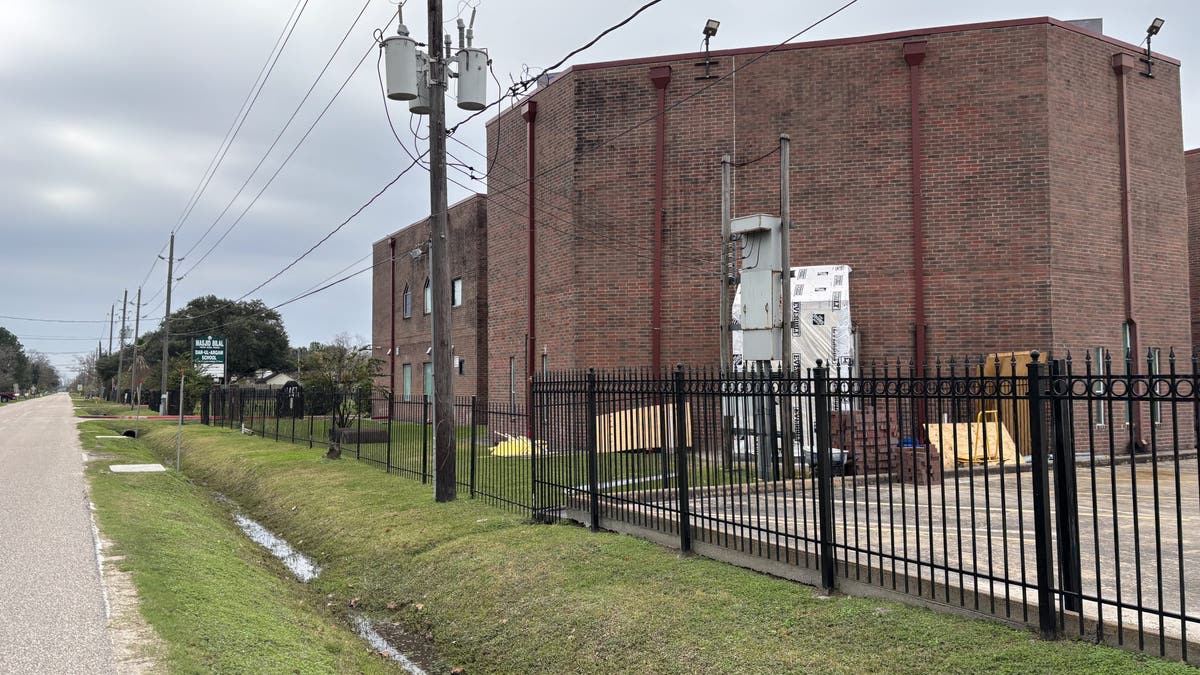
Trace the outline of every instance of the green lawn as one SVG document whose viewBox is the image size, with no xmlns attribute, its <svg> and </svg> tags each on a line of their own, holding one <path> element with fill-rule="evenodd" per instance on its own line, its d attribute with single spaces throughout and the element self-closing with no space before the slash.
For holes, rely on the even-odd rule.
<svg viewBox="0 0 1200 675">
<path fill-rule="evenodd" d="M 1185 666 L 1082 642 L 1042 642 L 1030 632 L 886 602 L 845 597 L 822 599 L 812 588 L 698 557 L 681 558 L 668 550 L 629 536 L 593 533 L 571 525 L 537 526 L 519 516 L 466 499 L 450 504 L 434 504 L 429 485 L 383 472 L 363 462 L 324 460 L 321 451 L 197 425 L 185 426 L 185 470 L 192 479 L 229 495 L 263 523 L 317 557 L 325 572 L 312 585 L 342 607 L 352 597 L 373 616 L 394 621 L 428 640 L 441 658 L 470 672 L 699 672 L 766 673 L 807 671 L 852 673 L 873 672 L 1189 672 Z M 174 430 L 153 424 L 145 442 L 160 456 L 173 455 Z"/>
<path fill-rule="evenodd" d="M 280 564 L 236 530 L 225 508 L 211 498 L 211 493 L 172 471 L 165 474 L 114 474 L 107 470 L 108 464 L 158 461 L 142 441 L 95 439 L 95 435 L 123 430 L 125 422 L 95 421 L 79 425 L 84 450 L 116 456 L 89 464 L 88 475 L 100 530 L 116 545 L 113 554 L 123 556 L 121 568 L 130 572 L 138 591 L 141 613 L 166 644 L 166 653 L 158 656 L 171 673 L 237 672 L 318 673 L 341 672 L 396 672 L 392 664 L 377 656 L 346 628 L 339 615 L 324 608 L 324 597 L 288 577 Z"/>
</svg>

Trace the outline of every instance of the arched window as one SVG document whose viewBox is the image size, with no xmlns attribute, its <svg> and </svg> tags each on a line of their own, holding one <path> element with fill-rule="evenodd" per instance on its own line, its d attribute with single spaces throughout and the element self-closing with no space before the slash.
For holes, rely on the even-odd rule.
<svg viewBox="0 0 1200 675">
<path fill-rule="evenodd" d="M 424 314 L 430 314 L 432 309 L 432 302 L 431 283 L 429 278 L 426 278 L 424 285 Z"/>
<path fill-rule="evenodd" d="M 403 291 L 402 298 L 402 314 L 404 318 L 409 318 L 411 315 L 411 292 L 409 286 L 406 284 Z"/>
</svg>

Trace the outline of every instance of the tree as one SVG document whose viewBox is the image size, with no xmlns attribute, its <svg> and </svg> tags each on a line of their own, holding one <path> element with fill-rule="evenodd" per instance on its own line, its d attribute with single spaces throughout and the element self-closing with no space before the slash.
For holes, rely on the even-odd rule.
<svg viewBox="0 0 1200 675">
<path fill-rule="evenodd" d="M 351 413 L 369 409 L 374 379 L 378 373 L 382 362 L 371 357 L 369 344 L 365 347 L 357 346 L 348 334 L 342 332 L 328 345 L 313 343 L 309 346 L 300 363 L 300 379 L 307 393 L 306 404 L 334 412 L 336 422 L 335 427 L 347 427 Z"/>
<path fill-rule="evenodd" d="M 168 389 L 177 395 L 180 387 L 180 376 L 184 377 L 184 390 L 183 409 L 186 415 L 194 412 L 196 403 L 213 387 L 213 378 L 199 373 L 195 368 L 194 362 L 190 354 L 177 357 L 170 361 L 168 371 Z"/>
<path fill-rule="evenodd" d="M 103 386 L 99 379 L 96 366 L 98 358 L 96 353 L 89 352 L 84 355 L 75 357 L 78 366 L 76 376 L 68 383 L 68 387 L 71 391 L 75 391 L 78 385 L 82 385 L 84 395 L 90 397 L 102 394 Z"/>
<path fill-rule="evenodd" d="M 30 364 L 23 347 L 15 335 L 2 327 L 0 327 L 0 391 L 23 391 L 28 388 L 31 383 L 30 376 Z"/>
<path fill-rule="evenodd" d="M 62 382 L 60 375 L 47 356 L 39 352 L 31 350 L 27 355 L 30 377 L 30 387 L 36 387 L 37 391 L 47 392 L 56 390 L 61 386 Z"/>
<path fill-rule="evenodd" d="M 184 356 L 191 357 L 193 337 L 210 335 L 225 338 L 227 347 L 226 366 L 229 377 L 249 376 L 260 370 L 288 370 L 292 365 L 287 334 L 279 313 L 270 309 L 260 300 L 244 301 L 232 301 L 209 295 L 191 300 L 187 305 L 171 314 L 171 334 L 168 346 L 169 360 Z M 145 354 L 148 366 L 153 369 L 161 369 L 161 331 L 151 331 L 142 336 L 140 351 Z"/>
</svg>

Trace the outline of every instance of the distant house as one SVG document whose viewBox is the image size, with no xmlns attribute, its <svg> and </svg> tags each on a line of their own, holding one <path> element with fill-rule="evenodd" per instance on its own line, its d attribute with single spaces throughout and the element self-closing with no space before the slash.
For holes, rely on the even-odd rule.
<svg viewBox="0 0 1200 675">
<path fill-rule="evenodd" d="M 297 379 L 297 375 L 293 373 L 281 372 L 266 370 L 258 370 L 252 378 L 248 377 L 237 378 L 233 383 L 243 387 L 250 387 L 262 389 L 277 389 L 282 387 L 289 382 Z"/>
</svg>

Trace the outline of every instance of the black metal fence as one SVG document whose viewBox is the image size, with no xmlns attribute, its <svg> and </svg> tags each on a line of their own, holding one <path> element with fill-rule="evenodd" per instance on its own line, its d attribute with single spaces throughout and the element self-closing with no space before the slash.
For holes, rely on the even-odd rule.
<svg viewBox="0 0 1200 675">
<path fill-rule="evenodd" d="M 944 361 L 921 368 L 893 361 L 869 366 L 852 376 L 831 375 L 827 367 L 800 373 L 688 371 L 565 372 L 539 376 L 532 385 L 533 414 L 514 406 L 485 406 L 472 396 L 455 399 L 457 483 L 471 496 L 547 521 L 567 517 L 597 528 L 630 531 L 673 546 L 849 593 L 888 593 L 1036 627 L 1046 636 L 1076 635 L 1194 663 L 1200 662 L 1196 635 L 1200 618 L 1200 474 L 1195 443 L 1200 434 L 1200 364 L 1151 350 L 1144 363 L 1115 359 L 1103 351 L 1079 359 L 1041 360 L 1037 354 Z M 316 448 L 337 441 L 346 454 L 427 483 L 433 477 L 432 405 L 428 399 L 398 401 L 383 397 L 352 399 L 333 393 L 228 388 L 213 391 L 201 403 L 204 422 Z"/>
<path fill-rule="evenodd" d="M 201 402 L 201 422 L 271 439 L 323 449 L 336 442 L 344 455 L 379 466 L 386 471 L 428 482 L 434 477 L 433 446 L 433 404 L 426 396 L 418 400 L 397 401 L 384 396 L 359 397 L 339 392 L 306 392 L 300 388 L 267 389 L 230 387 L 212 390 Z M 522 407 L 482 405 L 475 396 L 455 398 L 454 408 L 456 432 L 456 482 L 472 497 L 525 513 L 532 508 L 530 443 L 518 440 L 527 430 L 527 415 Z"/>
<path fill-rule="evenodd" d="M 1114 364 L 1108 354 L 1076 360 L 971 359 L 918 369 L 893 362 L 870 367 L 853 377 L 835 377 L 824 367 L 801 375 L 770 372 L 731 375 L 705 371 L 552 374 L 535 380 L 534 510 L 541 519 L 569 517 L 594 527 L 635 532 L 690 550 L 852 593 L 885 591 L 1038 627 L 1045 636 L 1078 635 L 1192 662 L 1200 660 L 1200 645 L 1193 643 L 1200 620 L 1200 477 L 1196 457 L 1200 397 L 1195 359 L 1184 375 L 1173 357 L 1153 352 L 1144 364 Z"/>
</svg>

